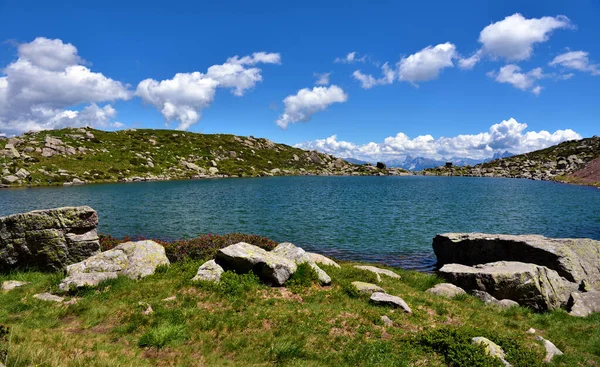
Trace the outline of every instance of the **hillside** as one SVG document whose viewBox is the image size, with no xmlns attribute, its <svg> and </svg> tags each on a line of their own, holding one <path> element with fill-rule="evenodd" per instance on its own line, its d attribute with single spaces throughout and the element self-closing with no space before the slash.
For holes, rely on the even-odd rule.
<svg viewBox="0 0 600 367">
<path fill-rule="evenodd" d="M 220 134 L 203 134 L 168 130 L 134 129 L 110 132 L 86 128 L 33 132 L 9 139 L 0 139 L 0 155 L 1 179 L 3 186 L 38 185 L 65 185 L 97 182 L 142 181 L 200 178 L 235 177 L 252 177 L 282 175 L 384 175 L 405 173 L 402 169 L 379 169 L 371 165 L 355 165 L 333 156 L 274 143 L 266 139 Z"/>
<path fill-rule="evenodd" d="M 590 138 L 564 142 L 548 148 L 472 166 L 446 168 L 448 167 L 441 167 L 423 170 L 422 175 L 451 175 L 458 176 L 491 177 L 524 178 L 538 180 L 547 180 L 595 185 L 600 185 L 600 176 L 597 172 L 598 159 L 600 155 L 600 137 L 596 136 Z"/>
</svg>

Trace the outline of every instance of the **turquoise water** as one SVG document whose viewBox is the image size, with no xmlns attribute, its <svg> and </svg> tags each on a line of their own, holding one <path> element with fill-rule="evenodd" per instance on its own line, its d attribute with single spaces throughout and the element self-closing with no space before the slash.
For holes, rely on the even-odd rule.
<svg viewBox="0 0 600 367">
<path fill-rule="evenodd" d="M 74 205 L 89 205 L 98 211 L 100 218 L 100 232 L 120 236 L 124 235 L 169 238 L 189 237 L 202 233 L 244 232 L 264 235 L 279 241 L 290 241 L 309 249 L 341 258 L 378 262 L 408 268 L 431 269 L 435 261 L 431 249 L 431 240 L 438 233 L 446 232 L 533 233 L 554 237 L 587 237 L 600 239 L 600 189 L 534 181 L 510 179 L 411 176 L 407 177 L 283 177 L 91 185 L 75 187 L 12 189 L 0 190 L 0 216 L 37 209 Z"/>
</svg>

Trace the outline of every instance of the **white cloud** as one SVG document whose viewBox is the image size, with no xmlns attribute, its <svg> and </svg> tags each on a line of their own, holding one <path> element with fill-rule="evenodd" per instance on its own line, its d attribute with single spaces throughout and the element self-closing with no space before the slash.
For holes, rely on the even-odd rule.
<svg viewBox="0 0 600 367">
<path fill-rule="evenodd" d="M 570 51 L 557 56 L 548 64 L 551 66 L 561 66 L 565 68 L 572 69 L 584 72 L 588 72 L 594 75 L 600 75 L 600 64 L 591 64 L 589 60 L 588 53 L 583 51 Z M 572 75 L 571 73 L 566 75 Z"/>
<path fill-rule="evenodd" d="M 553 133 L 544 130 L 537 132 L 533 131 L 525 132 L 527 124 L 517 122 L 514 118 L 492 125 L 488 131 L 476 134 L 458 135 L 454 137 L 440 137 L 436 139 L 430 135 L 422 135 L 412 139 L 401 131 L 396 136 L 386 137 L 382 143 L 371 142 L 363 145 L 338 140 L 336 135 L 323 139 L 298 144 L 295 146 L 306 149 L 314 149 L 341 157 L 349 157 L 373 162 L 377 161 L 403 158 L 409 155 L 437 159 L 457 157 L 479 159 L 491 157 L 495 152 L 502 152 L 507 150 L 513 153 L 522 153 L 545 148 L 567 140 L 581 139 L 581 136 L 571 129 L 558 130 Z"/>
<path fill-rule="evenodd" d="M 517 61 L 529 59 L 533 53 L 534 44 L 546 42 L 553 30 L 572 27 L 571 21 L 567 17 L 563 16 L 535 18 L 527 19 L 518 13 L 516 13 L 502 20 L 487 26 L 480 33 L 479 41 L 483 46 L 483 51 L 489 54 L 493 57 L 499 57 L 511 61 Z"/>
<path fill-rule="evenodd" d="M 374 86 L 381 85 L 392 84 L 396 78 L 397 73 L 394 69 L 390 67 L 388 63 L 385 63 L 382 67 L 382 76 L 377 79 L 370 75 L 363 74 L 359 69 L 353 72 L 352 76 L 361 83 L 361 86 L 365 89 L 369 89 Z"/>
<path fill-rule="evenodd" d="M 313 74 L 317 79 L 315 83 L 317 85 L 329 85 L 330 83 L 330 77 L 331 73 L 330 72 L 328 73 L 315 73 Z"/>
<path fill-rule="evenodd" d="M 458 64 L 461 69 L 469 70 L 473 68 L 481 59 L 482 55 L 483 54 L 481 50 L 476 51 L 474 54 L 467 58 L 464 58 L 460 57 L 459 60 Z"/>
<path fill-rule="evenodd" d="M 448 42 L 443 44 L 439 44 L 434 47 L 429 46 L 418 52 L 400 60 L 398 64 L 398 75 L 400 80 L 412 83 L 436 79 L 439 75 L 442 69 L 449 67 L 453 67 L 453 58 L 457 57 L 456 48 L 454 44 Z"/>
<path fill-rule="evenodd" d="M 346 55 L 346 56 L 341 58 L 339 57 L 334 60 L 335 63 L 341 63 L 350 64 L 358 62 L 363 63 L 367 60 L 367 55 L 363 55 L 362 57 L 359 57 L 357 52 L 351 52 Z"/>
<path fill-rule="evenodd" d="M 236 56 L 230 58 L 223 64 L 210 66 L 206 73 L 195 72 L 189 73 L 178 73 L 171 79 L 159 81 L 152 79 L 146 79 L 137 84 L 136 95 L 140 96 L 144 101 L 152 104 L 160 111 L 168 122 L 175 120 L 179 121 L 178 130 L 186 130 L 199 121 L 203 110 L 213 102 L 217 87 L 231 89 L 234 95 L 241 96 L 249 89 L 253 88 L 258 82 L 262 81 L 261 69 L 255 67 L 247 68 L 258 63 L 281 64 L 280 54 L 259 52 L 251 55 L 242 57 Z"/>
<path fill-rule="evenodd" d="M 53 40 L 40 37 L 29 43 L 18 45 L 18 59 L 1 70 L 5 75 L 0 77 L 0 128 L 9 134 L 17 134 L 30 130 L 51 129 L 64 126 L 62 122 L 66 116 L 73 115 L 73 111 L 65 108 L 85 104 L 91 104 L 84 108 L 100 108 L 94 103 L 129 99 L 132 95 L 127 86 L 100 73 L 94 72 L 82 64 L 83 60 L 78 55 L 75 46 L 63 43 L 59 38 Z M 96 126 L 107 123 L 106 121 L 86 119 L 86 124 Z M 84 123 L 78 118 L 71 118 L 73 124 Z"/>
<path fill-rule="evenodd" d="M 334 103 L 342 103 L 347 101 L 348 95 L 339 87 L 335 85 L 327 87 L 315 87 L 312 89 L 305 88 L 298 91 L 297 94 L 287 96 L 283 101 L 285 107 L 283 113 L 276 122 L 282 129 L 286 129 L 290 123 L 303 122 L 309 121 L 315 113 L 325 110 L 328 106 Z"/>
<path fill-rule="evenodd" d="M 498 72 L 493 71 L 488 73 L 488 76 L 493 77 L 498 83 L 507 83 L 512 85 L 516 88 L 526 91 L 526 90 L 530 90 L 538 96 L 542 88 L 539 86 L 534 85 L 537 81 L 546 77 L 541 68 L 536 68 L 526 73 L 522 73 L 520 67 L 514 64 L 504 65 Z"/>
</svg>

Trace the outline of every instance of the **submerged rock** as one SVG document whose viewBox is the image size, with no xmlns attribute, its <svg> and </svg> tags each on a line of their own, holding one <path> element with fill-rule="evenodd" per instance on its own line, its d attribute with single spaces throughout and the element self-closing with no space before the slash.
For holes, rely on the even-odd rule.
<svg viewBox="0 0 600 367">
<path fill-rule="evenodd" d="M 370 301 L 377 304 L 388 305 L 398 308 L 400 308 L 407 313 L 412 313 L 411 309 L 403 299 L 399 297 L 390 295 L 382 292 L 375 292 L 371 294 Z"/>
<path fill-rule="evenodd" d="M 97 232 L 98 218 L 96 211 L 86 205 L 81 207 L 66 207 L 54 209 L 32 211 L 27 213 L 15 214 L 0 218 L 0 268 L 5 269 L 27 266 L 32 266 L 47 270 L 63 270 L 69 265 L 80 261 L 99 252 L 100 248 Z"/>
<path fill-rule="evenodd" d="M 296 246 L 291 243 L 280 243 L 276 248 L 271 251 L 278 255 L 293 261 L 298 265 L 305 263 L 308 263 L 311 267 L 317 274 L 319 280 L 322 285 L 327 285 L 331 284 L 331 279 L 328 274 L 319 267 L 315 262 L 311 260 L 307 253 L 301 248 Z"/>
<path fill-rule="evenodd" d="M 427 293 L 434 294 L 440 296 L 448 298 L 452 298 L 458 295 L 465 294 L 467 293 L 461 288 L 449 283 L 440 283 L 431 288 L 425 291 Z"/>
<path fill-rule="evenodd" d="M 217 264 L 214 260 L 210 260 L 201 265 L 198 270 L 196 276 L 191 280 L 196 281 L 206 281 L 219 282 L 222 274 L 224 271 L 222 267 Z"/>
</svg>

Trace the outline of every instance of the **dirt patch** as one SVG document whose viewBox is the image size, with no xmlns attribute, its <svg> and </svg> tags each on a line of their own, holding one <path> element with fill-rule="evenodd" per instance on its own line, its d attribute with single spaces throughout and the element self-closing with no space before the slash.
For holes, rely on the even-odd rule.
<svg viewBox="0 0 600 367">
<path fill-rule="evenodd" d="M 575 179 L 576 181 L 588 183 L 593 183 L 600 184 L 600 157 L 587 163 L 585 167 L 579 170 L 572 173 L 569 177 Z"/>
</svg>

